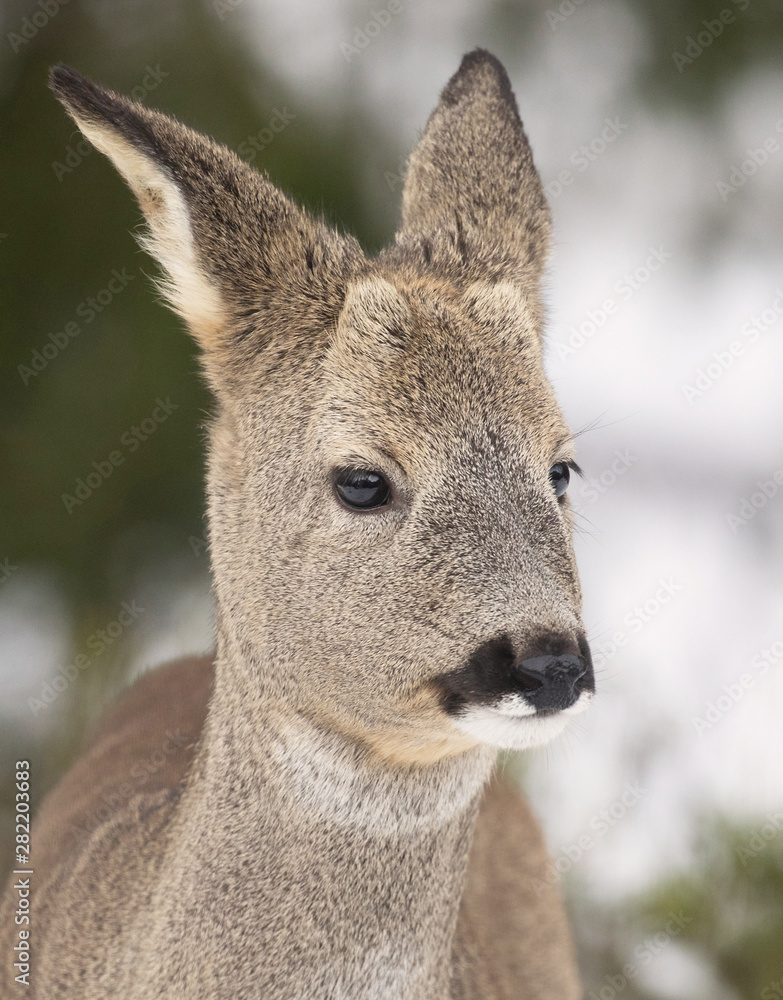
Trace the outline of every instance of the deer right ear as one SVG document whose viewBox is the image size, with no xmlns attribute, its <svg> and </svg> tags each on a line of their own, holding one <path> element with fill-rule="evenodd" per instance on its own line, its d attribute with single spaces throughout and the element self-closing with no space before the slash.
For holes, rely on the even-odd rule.
<svg viewBox="0 0 783 1000">
<path fill-rule="evenodd" d="M 397 238 L 399 243 L 422 244 L 426 261 L 435 249 L 433 265 L 458 266 L 467 280 L 509 280 L 524 290 L 537 293 L 541 273 L 547 258 L 551 224 L 549 210 L 506 71 L 496 57 L 478 48 L 464 56 L 459 69 L 448 82 L 418 144 L 410 157 L 403 193 L 402 222 Z"/>
<path fill-rule="evenodd" d="M 229 347 L 238 329 L 267 330 L 274 324 L 254 320 L 277 309 L 321 311 L 316 322 L 330 321 L 340 310 L 345 276 L 362 257 L 357 243 L 336 233 L 298 207 L 264 177 L 228 149 L 168 117 L 97 86 L 65 65 L 53 68 L 49 85 L 88 140 L 111 159 L 138 199 L 150 229 L 142 244 L 160 262 L 165 274 L 161 289 L 173 309 L 183 317 L 204 349 L 211 353 Z"/>
</svg>

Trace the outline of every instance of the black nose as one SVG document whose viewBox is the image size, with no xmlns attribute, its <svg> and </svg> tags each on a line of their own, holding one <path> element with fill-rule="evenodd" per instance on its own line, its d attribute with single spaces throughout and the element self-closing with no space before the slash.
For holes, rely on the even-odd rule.
<svg viewBox="0 0 783 1000">
<path fill-rule="evenodd" d="M 567 708 L 575 703 L 583 691 L 594 691 L 594 676 L 589 646 L 583 633 L 572 635 L 548 632 L 529 640 L 520 648 L 508 634 L 498 636 L 481 644 L 461 668 L 439 675 L 434 681 L 441 691 L 444 709 L 450 714 L 458 715 L 471 705 L 493 706 L 508 696 L 522 696 L 530 707 L 542 714 L 553 713 Z"/>
<path fill-rule="evenodd" d="M 576 702 L 581 694 L 589 685 L 589 664 L 579 655 L 575 653 L 553 654 L 546 653 L 516 661 L 514 669 L 520 691 L 528 702 L 539 712 L 551 712 L 563 710 Z"/>
</svg>

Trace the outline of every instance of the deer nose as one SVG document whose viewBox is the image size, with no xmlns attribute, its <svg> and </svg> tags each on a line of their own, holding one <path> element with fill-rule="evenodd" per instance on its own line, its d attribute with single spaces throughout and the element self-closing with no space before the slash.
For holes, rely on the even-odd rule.
<svg viewBox="0 0 783 1000">
<path fill-rule="evenodd" d="M 588 663 L 577 653 L 552 654 L 546 653 L 516 661 L 513 668 L 519 690 L 529 704 L 542 713 L 560 711 L 569 707 L 577 701 L 583 690 L 591 686 L 591 678 Z"/>
<path fill-rule="evenodd" d="M 434 680 L 441 691 L 444 709 L 450 714 L 457 716 L 471 706 L 502 706 L 513 709 L 521 700 L 536 714 L 553 714 L 568 708 L 578 701 L 583 692 L 593 692 L 595 688 L 591 654 L 584 633 L 547 632 L 517 645 L 510 634 L 504 634 L 481 643 L 461 668 L 440 675 Z"/>
</svg>

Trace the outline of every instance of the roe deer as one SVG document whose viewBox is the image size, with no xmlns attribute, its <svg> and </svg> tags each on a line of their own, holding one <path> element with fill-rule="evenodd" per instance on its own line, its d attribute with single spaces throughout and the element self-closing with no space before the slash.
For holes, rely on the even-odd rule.
<svg viewBox="0 0 783 1000">
<path fill-rule="evenodd" d="M 88 139 L 112 160 L 138 198 L 150 228 L 144 244 L 163 266 L 165 294 L 203 349 L 203 367 L 215 398 L 208 462 L 209 541 L 217 606 L 216 656 L 177 662 L 147 675 L 120 698 L 81 757 L 41 807 L 33 835 L 30 988 L 17 984 L 11 967 L 12 903 L 5 901 L 2 993 L 51 1000 L 252 1000 L 576 1000 L 580 995 L 571 940 L 538 829 L 522 800 L 494 771 L 498 749 L 544 744 L 590 703 L 594 690 L 565 492 L 574 463 L 572 439 L 543 370 L 540 283 L 550 235 L 549 212 L 507 75 L 493 55 L 475 49 L 448 83 L 409 161 L 396 243 L 374 257 L 297 206 L 234 153 L 172 119 L 96 86 L 65 66 L 52 71 L 52 89 Z M 165 764 L 140 788 L 127 786 L 132 767 L 167 745 Z"/>
</svg>

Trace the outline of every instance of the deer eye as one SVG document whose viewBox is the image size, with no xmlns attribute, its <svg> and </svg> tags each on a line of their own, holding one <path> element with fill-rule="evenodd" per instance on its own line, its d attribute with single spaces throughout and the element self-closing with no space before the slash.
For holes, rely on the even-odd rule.
<svg viewBox="0 0 783 1000">
<path fill-rule="evenodd" d="M 550 478 L 555 494 L 559 499 L 567 490 L 570 480 L 570 470 L 568 465 L 564 463 L 555 463 L 550 470 Z"/>
<path fill-rule="evenodd" d="M 379 473 L 368 470 L 346 469 L 338 469 L 334 476 L 334 486 L 337 494 L 344 504 L 352 509 L 363 510 L 371 509 L 383 506 L 390 501 L 391 491 L 388 481 Z"/>
</svg>

